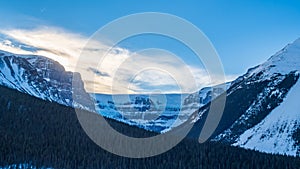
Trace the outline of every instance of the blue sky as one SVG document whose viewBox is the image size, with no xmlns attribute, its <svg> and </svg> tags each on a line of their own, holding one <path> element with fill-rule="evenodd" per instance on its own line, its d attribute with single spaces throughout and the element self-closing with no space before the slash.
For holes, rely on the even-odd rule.
<svg viewBox="0 0 300 169">
<path fill-rule="evenodd" d="M 36 26 L 45 25 L 59 27 L 69 31 L 81 34 L 85 36 L 90 36 L 102 26 L 113 20 L 126 15 L 141 12 L 160 12 L 173 14 L 183 18 L 191 22 L 204 32 L 214 45 L 222 61 L 226 74 L 233 75 L 239 75 L 244 73 L 249 67 L 254 66 L 262 62 L 289 43 L 300 37 L 300 1 L 271 0 L 259 1 L 261 0 L 244 1 L 236 0 L 222 1 L 189 1 L 175 0 L 169 1 L 163 0 L 143 1 L 133 0 L 123 1 L 119 0 L 99 1 L 65 1 L 41 0 L 21 1 L 12 0 L 8 1 L 0 1 L 0 26 L 6 28 L 23 28 L 30 29 Z M 183 57 L 187 57 L 193 53 L 182 47 L 178 43 L 165 38 L 158 38 L 154 36 L 138 37 L 129 39 L 120 45 L 131 50 L 149 47 L 163 47 Z M 139 43 L 145 41 L 146 38 L 148 43 Z"/>
</svg>

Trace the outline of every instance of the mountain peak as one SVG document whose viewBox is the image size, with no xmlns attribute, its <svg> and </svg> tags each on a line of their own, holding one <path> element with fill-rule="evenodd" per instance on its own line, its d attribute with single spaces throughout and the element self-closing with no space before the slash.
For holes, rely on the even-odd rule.
<svg viewBox="0 0 300 169">
<path fill-rule="evenodd" d="M 300 70 L 300 38 L 296 39 L 293 43 L 289 44 L 272 56 L 265 62 L 253 68 L 249 69 L 245 77 L 249 77 L 255 74 L 264 73 L 263 77 L 267 79 L 271 77 L 275 74 L 287 75 L 291 72 Z"/>
<path fill-rule="evenodd" d="M 64 105 L 78 108 L 82 108 L 92 110 L 92 106 L 87 106 L 87 102 L 91 99 L 89 95 L 85 92 L 83 82 L 79 73 L 69 72 L 64 69 L 64 67 L 57 62 L 48 58 L 42 56 L 32 55 L 23 55 L 15 54 L 0 50 L 0 85 L 15 89 L 21 92 L 46 100 L 59 103 Z M 76 93 L 73 91 L 76 90 Z"/>
<path fill-rule="evenodd" d="M 264 64 L 263 65 L 267 66 L 273 65 L 272 67 L 276 66 L 278 71 L 278 73 L 282 73 L 285 74 L 290 72 L 291 71 L 295 71 L 300 70 L 300 38 L 299 38 L 293 42 L 294 43 L 289 44 L 284 48 L 280 51 L 278 52 L 274 55 Z"/>
<path fill-rule="evenodd" d="M 249 69 L 247 73 L 232 82 L 232 84 L 227 93 L 226 104 L 223 114 L 224 120 L 220 122 L 221 134 L 218 134 L 213 140 L 222 142 L 236 146 L 272 153 L 287 154 L 295 156 L 300 154 L 299 138 L 298 134 L 300 130 L 299 123 L 299 104 L 296 103 L 299 96 L 299 88 L 300 52 L 300 38 L 288 45 L 268 59 L 267 61 L 253 68 Z M 199 121 L 198 125 L 202 123 Z"/>
</svg>

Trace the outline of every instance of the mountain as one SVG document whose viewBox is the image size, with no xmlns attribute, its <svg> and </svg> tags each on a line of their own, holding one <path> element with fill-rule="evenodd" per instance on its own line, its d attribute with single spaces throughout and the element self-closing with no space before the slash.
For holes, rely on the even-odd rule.
<svg viewBox="0 0 300 169">
<path fill-rule="evenodd" d="M 114 168 L 131 169 L 137 168 L 150 169 L 172 169 L 176 168 L 181 169 L 209 169 L 213 168 L 228 169 L 252 168 L 267 169 L 271 168 L 278 169 L 296 169 L 300 164 L 299 158 L 277 155 L 272 155 L 230 146 L 214 142 L 208 142 L 200 145 L 196 140 L 186 139 L 172 149 L 158 156 L 146 158 L 128 158 L 115 155 L 101 148 L 88 137 L 82 128 L 77 118 L 77 113 L 82 113 L 88 115 L 94 119 L 100 118 L 100 115 L 83 110 L 77 110 L 76 113 L 74 108 L 43 100 L 0 85 L 0 133 L 1 137 L 0 142 L 0 169 L 22 168 L 57 169 L 75 169 L 79 168 L 86 169 Z M 105 120 L 115 129 L 121 133 L 133 137 L 150 137 L 156 134 L 131 126 L 109 119 Z"/>
<path fill-rule="evenodd" d="M 226 93 L 222 90 L 214 90 L 212 93 L 212 88 L 204 88 L 197 92 L 190 95 L 178 95 L 174 94 L 160 95 L 117 95 L 87 94 L 84 89 L 83 83 L 78 73 L 67 72 L 59 63 L 41 56 L 25 55 L 18 55 L 7 52 L 0 51 L 0 84 L 38 98 L 68 106 L 97 112 L 105 117 L 148 130 L 158 132 L 166 132 L 183 124 L 188 123 L 193 123 L 194 125 L 188 137 L 198 137 L 202 129 L 209 112 L 211 103 L 220 100 L 219 94 L 226 94 L 226 99 L 225 108 L 220 123 L 210 139 L 215 142 L 220 142 L 229 145 L 271 153 L 286 154 L 296 156 L 300 154 L 300 124 L 299 107 L 297 103 L 297 98 L 299 98 L 300 44 L 300 38 L 293 43 L 290 44 L 274 55 L 264 63 L 250 69 L 246 73 L 227 85 L 228 89 Z M 89 105 L 94 102 L 90 99 L 95 99 L 95 105 Z M 92 109 L 96 106 L 96 110 Z"/>
<path fill-rule="evenodd" d="M 140 95 L 117 95 L 93 94 L 89 94 L 85 92 L 84 86 L 79 73 L 65 71 L 64 67 L 57 62 L 43 56 L 31 55 L 23 55 L 15 54 L 0 50 L 0 85 L 8 87 L 41 99 L 72 107 L 85 109 L 91 111 L 96 111 L 103 116 L 148 130 L 158 132 L 165 132 L 181 124 L 187 120 L 191 114 L 204 105 L 209 102 L 212 97 L 211 87 L 207 87 L 191 95 L 184 94 Z M 220 94 L 222 91 L 213 93 L 216 95 Z"/>
<path fill-rule="evenodd" d="M 89 94 L 85 93 L 84 86 L 79 73 L 74 73 L 65 71 L 64 67 L 57 62 L 45 57 L 32 55 L 20 55 L 7 52 L 0 50 L 0 85 L 6 86 L 10 88 L 15 89 L 21 92 L 46 100 L 59 103 L 68 106 L 89 109 L 93 109 L 87 103 L 91 101 Z M 75 83 L 76 88 L 72 88 Z M 75 98 L 75 102 L 73 98 Z"/>
<path fill-rule="evenodd" d="M 121 95 L 91 94 L 96 101 L 96 111 L 103 116 L 109 118 L 128 124 L 137 126 L 144 129 L 151 131 L 160 132 L 164 133 L 182 124 L 187 121 L 191 114 L 193 113 L 201 107 L 210 102 L 212 98 L 216 97 L 225 91 L 220 87 L 214 86 L 214 92 L 212 92 L 213 88 L 211 87 L 207 87 L 203 88 L 199 91 L 192 94 L 159 94 L 143 95 L 139 94 Z M 227 87 L 229 87 L 231 83 L 226 83 Z"/>
<path fill-rule="evenodd" d="M 231 83 L 231 85 L 227 92 L 227 97 L 223 116 L 215 132 L 211 138 L 212 140 L 235 146 L 258 150 L 263 152 L 284 154 L 293 155 L 299 155 L 300 149 L 300 107 L 297 100 L 300 96 L 299 90 L 300 50 L 300 38 L 293 43 L 290 44 L 274 55 L 264 63 L 248 70 L 247 73 L 241 76 Z M 209 104 L 200 109 L 194 118 L 195 124 L 193 132 L 199 134 L 199 129 L 201 129 L 206 118 L 209 108 Z"/>
</svg>

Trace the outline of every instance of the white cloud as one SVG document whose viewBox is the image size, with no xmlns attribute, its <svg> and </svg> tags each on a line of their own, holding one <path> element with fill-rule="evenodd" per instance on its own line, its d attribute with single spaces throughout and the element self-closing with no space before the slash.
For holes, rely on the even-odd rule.
<svg viewBox="0 0 300 169">
<path fill-rule="evenodd" d="M 34 30 L 23 30 L 19 29 L 5 30 L 0 30 L 0 33 L 6 35 L 16 41 L 29 46 L 36 48 L 36 51 L 29 51 L 22 49 L 20 45 L 19 46 L 13 45 L 8 45 L 2 44 L 0 49 L 10 51 L 15 53 L 24 54 L 31 54 L 42 55 L 48 57 L 61 63 L 68 70 L 73 70 L 74 66 L 81 51 L 87 39 L 81 35 L 69 33 L 57 28 L 41 27 Z"/>
<path fill-rule="evenodd" d="M 87 90 L 91 92 L 106 93 L 111 93 L 112 86 L 115 86 L 113 93 L 124 93 L 147 92 L 160 89 L 164 92 L 191 92 L 205 86 L 219 83 L 218 80 L 211 80 L 206 71 L 200 67 L 197 67 L 184 64 L 184 62 L 172 54 L 162 50 L 147 50 L 136 53 L 120 47 L 115 47 L 104 55 L 110 46 L 98 41 L 89 39 L 89 38 L 79 34 L 69 32 L 59 28 L 49 27 L 42 27 L 31 30 L 19 29 L 0 30 L 0 33 L 3 37 L 0 43 L 0 49 L 14 53 L 23 54 L 32 54 L 45 56 L 57 61 L 63 65 L 67 71 L 77 71 L 81 73 Z M 87 41 L 89 45 L 86 47 Z M 180 87 L 178 88 L 177 83 Z"/>
</svg>

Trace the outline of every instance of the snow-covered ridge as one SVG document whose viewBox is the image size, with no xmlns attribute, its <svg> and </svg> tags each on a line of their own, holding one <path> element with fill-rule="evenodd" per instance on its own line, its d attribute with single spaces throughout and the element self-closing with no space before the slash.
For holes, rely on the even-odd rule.
<svg viewBox="0 0 300 169">
<path fill-rule="evenodd" d="M 280 51 L 278 52 L 269 59 L 267 59 L 269 60 L 260 66 L 263 67 L 271 67 L 272 72 L 277 73 L 286 74 L 294 70 L 300 70 L 300 56 L 299 58 L 300 50 L 300 38 L 288 45 Z"/>
<path fill-rule="evenodd" d="M 0 85 L 2 85 L 36 97 L 68 106 L 79 108 L 85 108 L 90 109 L 81 101 L 86 100 L 90 100 L 90 96 L 85 92 L 83 84 L 79 73 L 74 73 L 65 71 L 64 67 L 57 62 L 42 56 L 28 55 L 20 55 L 7 52 L 3 51 L 0 51 Z M 76 79 L 76 93 L 73 94 L 72 81 L 73 83 Z M 73 98 L 76 98 L 75 102 Z"/>
<path fill-rule="evenodd" d="M 173 128 L 178 126 L 188 120 L 192 114 L 196 111 L 201 107 L 210 102 L 212 98 L 214 98 L 224 92 L 225 92 L 223 88 L 213 87 L 206 87 L 197 92 L 190 94 L 168 94 L 140 95 L 136 94 L 128 95 L 116 95 L 96 94 L 92 94 L 96 101 L 96 111 L 102 115 L 106 117 L 114 119 L 128 124 L 137 126 L 144 129 L 157 132 L 167 132 Z M 225 85 L 230 87 L 230 82 Z M 214 89 L 214 92 L 211 91 Z"/>
<path fill-rule="evenodd" d="M 285 99 L 283 103 L 277 107 L 263 120 L 258 124 L 250 129 L 244 132 L 237 140 L 233 145 L 242 147 L 247 148 L 254 149 L 265 152 L 273 153 L 277 153 L 290 155 L 294 155 L 298 154 L 300 150 L 300 146 L 296 144 L 296 142 L 292 136 L 300 126 L 300 106 L 299 102 L 300 90 L 300 80 L 292 87 Z"/>
<path fill-rule="evenodd" d="M 235 107 L 235 109 L 239 109 L 244 106 L 242 114 L 226 129 L 214 138 L 213 140 L 222 142 L 233 145 L 265 152 L 292 155 L 299 155 L 300 151 L 300 147 L 298 143 L 300 138 L 295 137 L 295 133 L 300 131 L 300 124 L 299 126 L 300 116 L 298 100 L 300 96 L 299 90 L 300 52 L 300 39 L 298 39 L 287 46 L 268 59 L 266 62 L 248 70 L 248 72 L 234 81 L 228 91 L 227 98 L 231 98 L 230 102 L 234 104 L 239 104 L 239 107 Z M 237 100 L 241 95 L 250 96 L 252 93 L 252 96 L 240 104 L 241 100 Z M 232 110 L 230 111 L 238 113 L 236 112 L 238 111 Z"/>
<path fill-rule="evenodd" d="M 84 89 L 84 86 L 79 73 L 65 71 L 64 67 L 57 62 L 43 56 L 14 54 L 0 50 L 0 85 L 5 86 L 36 97 L 45 100 L 77 108 L 86 109 L 90 111 L 96 111 L 103 116 L 117 120 L 128 124 L 137 126 L 151 131 L 164 132 L 185 122 L 189 117 L 193 113 L 202 106 L 208 103 L 214 97 L 225 91 L 221 90 L 213 92 L 211 87 L 207 87 L 197 92 L 190 95 L 186 94 L 172 94 L 151 96 L 133 95 L 128 96 L 131 98 L 129 102 L 121 96 L 117 96 L 117 103 L 116 96 L 99 94 L 87 94 Z M 156 118 L 149 120 L 149 116 Z M 74 84 L 76 84 L 75 89 L 74 88 Z"/>
<path fill-rule="evenodd" d="M 99 94 L 87 94 L 84 89 L 84 86 L 79 73 L 67 72 L 62 65 L 57 62 L 43 56 L 14 54 L 0 50 L 0 85 L 5 86 L 36 97 L 45 100 L 77 108 L 86 109 L 90 111 L 96 111 L 103 116 L 117 120 L 128 124 L 137 126 L 151 131 L 164 132 L 185 122 L 189 117 L 193 113 L 202 106 L 208 103 L 211 99 L 225 91 L 221 90 L 212 92 L 212 87 L 207 87 L 191 95 L 185 94 L 172 94 L 151 96 L 133 95 L 128 96 L 131 98 L 129 102 L 121 96 L 117 96 L 117 103 L 116 96 Z M 149 120 L 149 116 L 154 118 Z M 75 89 L 74 88 L 74 84 L 76 84 Z"/>
<path fill-rule="evenodd" d="M 300 50 L 300 38 L 293 42 L 294 43 L 289 44 L 281 50 L 274 55 L 270 57 L 267 61 L 260 65 L 252 69 L 250 69 L 248 76 L 251 76 L 260 72 L 267 72 L 264 74 L 268 75 L 271 75 L 276 73 L 279 74 L 287 74 L 291 72 L 292 71 L 296 71 L 300 70 L 300 56 L 299 58 Z"/>
</svg>

